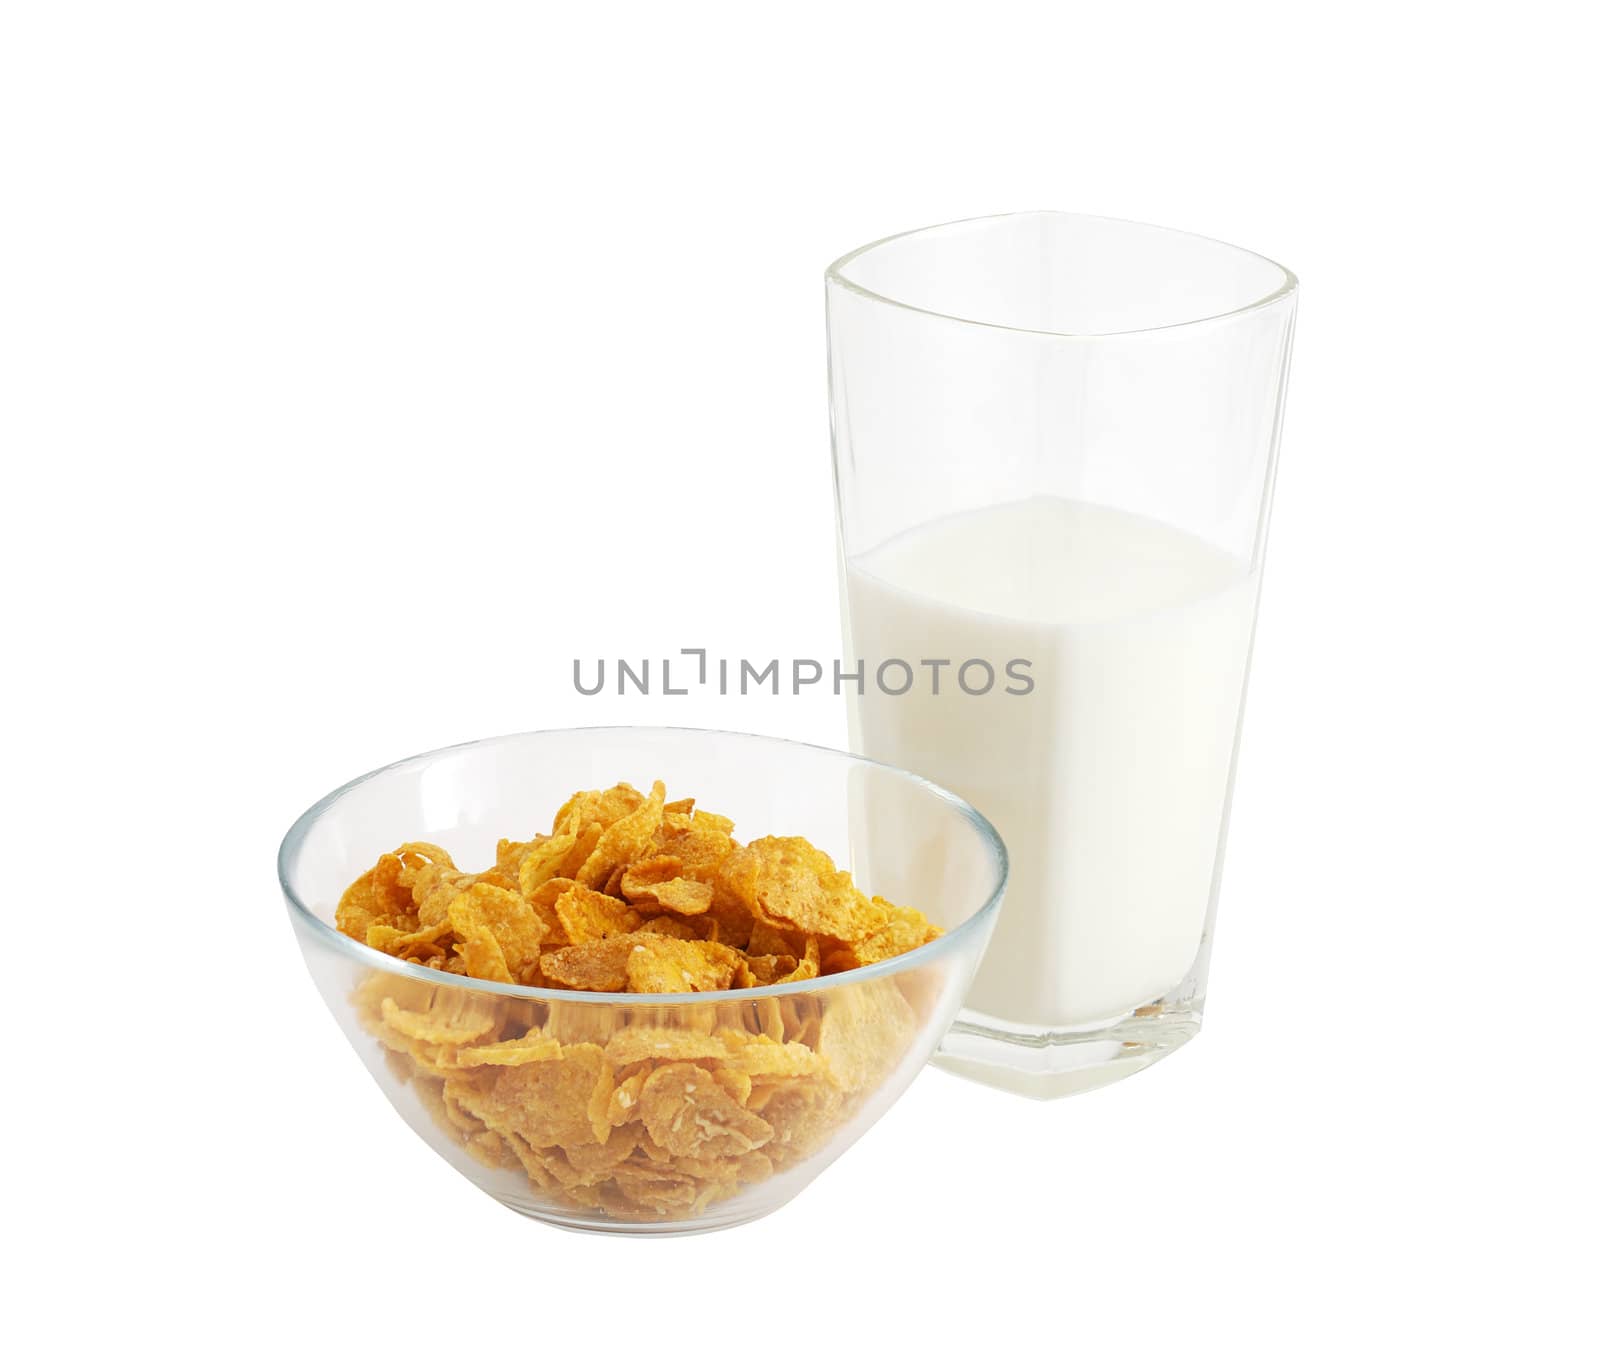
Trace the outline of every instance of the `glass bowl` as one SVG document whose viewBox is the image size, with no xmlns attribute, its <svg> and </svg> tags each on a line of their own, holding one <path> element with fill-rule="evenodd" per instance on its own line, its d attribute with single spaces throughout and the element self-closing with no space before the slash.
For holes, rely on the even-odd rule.
<svg viewBox="0 0 1600 1345">
<path fill-rule="evenodd" d="M 280 882 L 311 977 L 363 1063 L 404 1120 L 464 1177 L 518 1213 L 578 1230 L 683 1234 L 730 1226 L 765 1215 L 791 1199 L 882 1115 L 932 1054 L 961 1003 L 995 923 L 1008 872 L 1005 848 L 988 821 L 961 800 L 917 776 L 841 752 L 758 736 L 687 729 L 587 728 L 523 734 L 444 748 L 379 769 L 342 787 L 309 809 L 286 834 L 279 855 Z M 533 988 L 467 978 L 392 958 L 339 933 L 332 920 L 343 890 L 384 852 L 411 840 L 443 846 L 464 869 L 492 865 L 500 838 L 525 839 L 540 831 L 573 792 L 628 781 L 646 789 L 655 780 L 734 820 L 736 839 L 802 835 L 852 873 L 861 891 L 919 909 L 947 932 L 905 955 L 815 979 L 707 993 L 646 995 Z"/>
</svg>

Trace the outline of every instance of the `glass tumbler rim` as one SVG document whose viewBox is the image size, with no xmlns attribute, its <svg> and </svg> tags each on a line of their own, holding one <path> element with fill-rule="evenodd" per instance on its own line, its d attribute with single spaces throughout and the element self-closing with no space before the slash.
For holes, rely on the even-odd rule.
<svg viewBox="0 0 1600 1345">
<path fill-rule="evenodd" d="M 1252 250 L 1198 233 L 1117 217 L 1053 210 L 1023 210 L 967 217 L 901 231 L 858 246 L 835 260 L 824 271 L 825 282 L 849 291 L 860 298 L 944 322 L 1035 337 L 1062 340 L 1097 340 L 1148 335 L 1220 322 L 1275 305 L 1291 298 L 1298 292 L 1299 278 L 1286 266 Z M 1217 248 L 1257 259 L 1275 269 L 1281 277 L 1276 286 L 1249 302 L 1212 313 L 1151 326 L 1087 332 L 1042 329 L 981 319 L 921 306 L 861 284 L 844 274 L 845 268 L 863 255 L 912 237 L 962 226 L 1030 218 L 1049 218 L 1117 225 L 1196 240 Z"/>
<path fill-rule="evenodd" d="M 370 770 L 342 784 L 306 809 L 289 828 L 279 847 L 277 861 L 279 884 L 294 920 L 334 951 L 377 970 L 425 983 L 522 999 L 592 1004 L 659 1005 L 732 1002 L 804 994 L 867 981 L 939 960 L 949 949 L 983 926 L 1005 895 L 1009 874 L 1009 852 L 992 823 L 966 800 L 920 775 L 858 754 L 792 739 L 739 731 L 663 725 L 598 725 L 535 730 L 470 740 L 418 753 Z M 355 941 L 313 911 L 297 891 L 289 871 L 316 822 L 345 796 L 379 776 L 414 768 L 456 754 L 532 738 L 618 734 L 653 733 L 691 737 L 732 739 L 800 750 L 862 764 L 904 780 L 942 801 L 971 827 L 996 863 L 993 889 L 970 915 L 938 938 L 911 951 L 855 969 L 792 983 L 717 991 L 653 994 L 598 992 L 526 986 L 482 980 L 406 962 Z"/>
</svg>

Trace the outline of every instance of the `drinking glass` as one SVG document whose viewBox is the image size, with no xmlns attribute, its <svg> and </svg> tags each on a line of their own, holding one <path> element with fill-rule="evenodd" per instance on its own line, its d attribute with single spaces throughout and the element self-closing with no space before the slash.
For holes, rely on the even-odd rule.
<svg viewBox="0 0 1600 1345">
<path fill-rule="evenodd" d="M 843 679 L 854 750 L 926 776 L 971 801 L 1000 831 L 1013 857 L 1010 894 L 984 961 L 936 1062 L 948 1069 L 1032 1097 L 1060 1096 L 1130 1075 L 1190 1039 L 1200 1028 L 1297 301 L 1294 275 L 1258 254 L 1187 233 L 1122 221 L 1041 211 L 950 223 L 895 236 L 851 252 L 827 269 L 830 392 L 847 650 Z"/>
</svg>

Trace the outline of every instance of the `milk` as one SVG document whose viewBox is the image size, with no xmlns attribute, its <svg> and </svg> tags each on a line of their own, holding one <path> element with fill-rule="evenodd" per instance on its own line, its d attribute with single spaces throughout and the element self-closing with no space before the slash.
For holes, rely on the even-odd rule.
<svg viewBox="0 0 1600 1345">
<path fill-rule="evenodd" d="M 850 699 L 855 750 L 926 776 L 968 799 L 994 823 L 1010 850 L 1012 877 L 999 925 L 967 1001 L 967 1010 L 1002 1025 L 1078 1030 L 1114 1020 L 1178 987 L 1197 958 L 1219 863 L 1260 573 L 1200 539 L 1162 523 L 1108 508 L 1055 498 L 1040 498 L 939 519 L 846 562 L 851 661 L 905 660 L 918 670 L 911 691 L 891 697 L 872 684 Z M 960 663 L 984 659 L 1000 674 L 987 694 L 966 694 L 954 678 Z M 1029 659 L 1033 689 L 1024 695 L 1004 671 L 1014 659 Z M 923 660 L 949 659 L 936 694 Z M 986 680 L 974 668 L 967 684 L 980 689 Z M 915 892 L 892 897 L 915 904 Z"/>
</svg>

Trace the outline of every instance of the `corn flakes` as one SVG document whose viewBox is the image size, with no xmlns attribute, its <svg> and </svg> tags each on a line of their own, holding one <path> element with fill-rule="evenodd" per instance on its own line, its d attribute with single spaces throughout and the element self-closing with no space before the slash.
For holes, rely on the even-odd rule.
<svg viewBox="0 0 1600 1345">
<path fill-rule="evenodd" d="M 548 834 L 498 844 L 492 869 L 461 871 L 447 850 L 419 841 L 400 846 L 351 883 L 339 905 L 335 923 L 349 937 L 400 961 L 503 984 L 615 994 L 614 1001 L 519 998 L 373 971 L 355 991 L 354 1008 L 399 1078 L 409 1080 L 438 1128 L 487 1166 L 521 1171 L 549 1202 L 619 1220 L 682 1220 L 819 1152 L 901 1061 L 918 1034 L 928 999 L 902 994 L 896 977 L 829 987 L 829 975 L 907 953 L 942 933 L 919 912 L 860 892 L 824 853 L 800 838 L 767 837 L 741 846 L 729 818 L 698 809 L 693 798 L 669 800 L 658 781 L 647 795 L 627 784 L 576 793 L 558 810 Z M 736 1000 L 629 1003 L 629 994 L 674 995 L 771 986 L 773 995 Z"/>
</svg>

